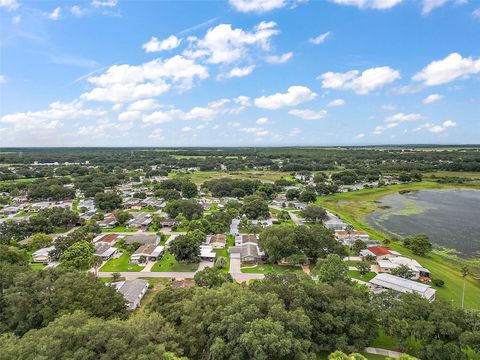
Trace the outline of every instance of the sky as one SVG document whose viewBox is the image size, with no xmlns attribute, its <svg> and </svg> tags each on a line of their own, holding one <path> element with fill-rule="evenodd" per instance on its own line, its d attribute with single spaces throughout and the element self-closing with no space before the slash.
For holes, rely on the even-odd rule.
<svg viewBox="0 0 480 360">
<path fill-rule="evenodd" d="M 130 0 L 44 1 L 0 0 L 0 147 L 54 146 L 309 146 L 397 144 L 480 144 L 480 0 L 309 0 L 147 1 Z"/>
</svg>

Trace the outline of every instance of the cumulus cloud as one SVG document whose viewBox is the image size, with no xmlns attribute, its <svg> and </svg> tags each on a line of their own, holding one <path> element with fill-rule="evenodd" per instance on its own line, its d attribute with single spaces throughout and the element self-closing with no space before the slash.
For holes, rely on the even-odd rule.
<svg viewBox="0 0 480 360">
<path fill-rule="evenodd" d="M 373 132 L 374 135 L 379 135 L 383 134 L 384 131 L 389 129 L 397 127 L 400 124 L 398 123 L 387 123 L 389 124 L 376 126 Z"/>
<path fill-rule="evenodd" d="M 322 80 L 322 87 L 328 89 L 352 90 L 358 94 L 367 94 L 372 91 L 391 83 L 400 78 L 400 72 L 387 66 L 382 67 L 377 67 L 368 69 L 360 73 L 358 70 L 353 70 L 343 73 L 328 72 L 321 75 L 318 78 Z"/>
<path fill-rule="evenodd" d="M 204 58 L 207 63 L 216 64 L 229 64 L 237 62 L 248 57 L 252 48 L 258 48 L 269 51 L 271 38 L 280 32 L 276 27 L 276 23 L 272 21 L 268 22 L 264 21 L 256 25 L 252 31 L 248 31 L 238 28 L 232 28 L 232 24 L 220 24 L 208 30 L 203 39 L 192 37 L 189 38 L 190 45 L 188 49 L 183 52 L 184 56 L 195 59 L 200 58 Z"/>
<path fill-rule="evenodd" d="M 319 111 L 315 111 L 307 109 L 293 109 L 288 112 L 290 115 L 295 116 L 301 118 L 305 120 L 317 120 L 323 118 L 327 115 L 327 111 L 323 110 Z"/>
<path fill-rule="evenodd" d="M 118 2 L 117 0 L 107 0 L 103 1 L 97 0 L 93 0 L 91 3 L 93 7 L 99 8 L 104 7 L 109 7 L 111 8 L 116 6 Z"/>
<path fill-rule="evenodd" d="M 357 139 L 361 139 L 365 137 L 365 134 L 364 133 L 360 133 L 356 135 L 355 138 Z"/>
<path fill-rule="evenodd" d="M 446 129 L 451 127 L 455 127 L 457 125 L 455 121 L 450 120 L 446 120 L 440 125 L 427 123 L 419 127 L 414 129 L 413 131 L 418 132 L 416 131 L 426 130 L 433 133 L 438 134 L 445 132 Z"/>
<path fill-rule="evenodd" d="M 85 15 L 85 10 L 81 8 L 77 5 L 73 5 L 75 6 L 70 7 L 70 13 L 75 16 L 78 17 L 83 17 L 81 16 Z"/>
<path fill-rule="evenodd" d="M 471 57 L 464 57 L 457 53 L 452 53 L 445 57 L 444 59 L 432 62 L 411 78 L 415 81 L 421 82 L 427 86 L 434 86 L 444 84 L 460 79 L 465 79 L 474 74 L 480 73 L 480 58 L 475 60 Z"/>
<path fill-rule="evenodd" d="M 308 87 L 302 86 L 292 86 L 288 88 L 287 93 L 276 93 L 272 95 L 268 96 L 262 96 L 254 100 L 254 105 L 260 108 L 271 109 L 278 109 L 282 107 L 290 106 L 294 106 L 307 101 L 313 100 L 317 95 L 315 92 L 311 91 Z"/>
<path fill-rule="evenodd" d="M 243 77 L 247 76 L 251 74 L 255 68 L 255 65 L 249 65 L 251 66 L 241 67 L 235 67 L 230 70 L 226 73 L 224 74 L 220 74 L 217 79 L 230 78 Z"/>
<path fill-rule="evenodd" d="M 388 111 L 393 111 L 397 109 L 397 106 L 393 104 L 384 104 L 383 106 L 382 104 L 382 109 Z"/>
<path fill-rule="evenodd" d="M 97 87 L 81 95 L 81 100 L 96 101 L 108 101 L 116 103 L 142 99 L 158 96 L 168 91 L 174 84 L 178 89 L 185 90 L 191 88 L 195 79 L 204 79 L 209 76 L 207 68 L 190 59 L 178 55 L 165 60 L 156 59 L 138 66 L 125 64 L 121 65 L 113 65 L 104 73 L 98 76 L 89 77 L 88 81 Z"/>
<path fill-rule="evenodd" d="M 287 0 L 229 0 L 229 2 L 237 11 L 245 13 L 253 12 L 258 13 L 263 13 L 271 11 L 275 9 L 284 8 L 287 4 Z"/>
<path fill-rule="evenodd" d="M 157 140 L 161 140 L 165 139 L 165 138 L 163 134 L 163 130 L 160 128 L 156 128 L 150 133 L 148 137 L 151 139 Z"/>
<path fill-rule="evenodd" d="M 310 37 L 309 42 L 313 44 L 318 45 L 324 42 L 331 34 L 331 32 L 329 31 L 312 38 L 311 39 Z"/>
<path fill-rule="evenodd" d="M 17 10 L 20 6 L 20 4 L 15 0 L 0 0 L 0 7 L 6 8 L 8 11 L 12 11 Z"/>
<path fill-rule="evenodd" d="M 270 133 L 270 132 L 260 127 L 252 127 L 250 128 L 241 128 L 240 131 L 250 134 L 254 135 L 256 137 L 263 137 L 271 134 Z"/>
<path fill-rule="evenodd" d="M 190 132 L 194 130 L 192 127 L 190 127 L 186 126 L 188 127 L 184 127 L 180 130 L 183 132 Z"/>
<path fill-rule="evenodd" d="M 401 3 L 403 0 L 330 0 L 337 4 L 355 6 L 362 9 L 366 8 L 375 9 L 379 9 L 379 10 L 391 8 Z"/>
<path fill-rule="evenodd" d="M 262 117 L 256 120 L 256 124 L 260 125 L 264 125 L 268 123 L 269 121 L 267 117 Z"/>
<path fill-rule="evenodd" d="M 332 101 L 327 104 L 328 107 L 333 107 L 342 106 L 346 104 L 346 101 L 342 99 L 336 99 Z"/>
<path fill-rule="evenodd" d="M 143 44 L 142 47 L 145 51 L 147 53 L 157 52 L 162 51 L 171 50 L 176 48 L 181 44 L 182 40 L 178 38 L 174 35 L 172 35 L 167 38 L 159 41 L 156 37 L 152 37 L 148 42 Z"/>
<path fill-rule="evenodd" d="M 422 14 L 425 15 L 429 14 L 433 9 L 440 7 L 446 4 L 448 0 L 423 0 L 422 7 Z"/>
<path fill-rule="evenodd" d="M 0 84 L 2 84 L 6 83 L 6 77 L 4 75 L 0 75 Z"/>
<path fill-rule="evenodd" d="M 274 64 L 281 64 L 286 62 L 290 60 L 293 56 L 293 52 L 288 52 L 278 56 L 275 55 L 269 56 L 266 57 L 266 61 L 269 63 Z"/>
<path fill-rule="evenodd" d="M 445 97 L 439 94 L 430 94 L 424 99 L 423 99 L 422 103 L 426 105 L 431 104 L 438 101 L 442 100 Z"/>
<path fill-rule="evenodd" d="M 128 110 L 133 111 L 146 111 L 153 110 L 159 107 L 160 107 L 160 105 L 156 99 L 144 99 L 132 103 L 128 106 Z"/>
<path fill-rule="evenodd" d="M 294 128 L 289 132 L 289 136 L 293 137 L 298 136 L 301 132 L 302 131 L 298 128 Z"/>
<path fill-rule="evenodd" d="M 52 12 L 48 14 L 48 18 L 52 20 L 59 20 L 61 16 L 61 9 L 60 7 L 56 7 Z"/>
<path fill-rule="evenodd" d="M 423 116 L 417 113 L 406 114 L 402 113 L 399 113 L 386 117 L 385 121 L 387 122 L 394 123 L 398 123 L 410 121 L 415 121 L 420 120 L 424 118 Z"/>
</svg>

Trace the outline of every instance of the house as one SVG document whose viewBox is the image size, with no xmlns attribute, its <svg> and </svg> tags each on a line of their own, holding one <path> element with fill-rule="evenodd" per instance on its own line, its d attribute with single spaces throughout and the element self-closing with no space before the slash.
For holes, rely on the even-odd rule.
<svg viewBox="0 0 480 360">
<path fill-rule="evenodd" d="M 177 221 L 174 219 L 164 219 L 159 222 L 159 224 L 163 227 L 172 227 L 178 225 L 178 221 Z"/>
<path fill-rule="evenodd" d="M 327 215 L 327 219 L 323 223 L 325 227 L 330 229 L 337 230 L 343 230 L 348 226 L 342 220 L 333 214 L 327 211 L 326 213 Z"/>
<path fill-rule="evenodd" d="M 338 240 L 342 240 L 350 238 L 360 239 L 364 240 L 368 240 L 369 239 L 369 235 L 364 231 L 358 230 L 354 230 L 350 232 L 346 230 L 335 230 L 335 236 Z"/>
<path fill-rule="evenodd" d="M 377 263 L 379 268 L 379 272 L 384 273 L 389 273 L 393 270 L 403 265 L 408 267 L 414 274 L 413 279 L 425 278 L 429 278 L 430 275 L 429 270 L 423 267 L 415 260 L 408 258 L 400 256 L 390 257 L 381 259 L 377 259 Z"/>
<path fill-rule="evenodd" d="M 112 246 L 121 238 L 123 238 L 123 236 L 118 236 L 120 235 L 116 234 L 110 233 L 112 234 L 103 234 L 96 237 L 93 240 L 94 243 L 104 243 L 109 245 Z"/>
<path fill-rule="evenodd" d="M 50 251 L 54 250 L 56 248 L 53 246 L 49 247 L 48 247 L 40 249 L 36 251 L 32 254 L 32 262 L 37 263 L 47 263 L 51 261 L 51 259 L 49 255 Z"/>
<path fill-rule="evenodd" d="M 12 205 L 10 206 L 5 207 L 1 209 L 0 210 L 0 215 L 10 215 L 15 214 L 21 210 L 21 208 L 20 206 Z"/>
<path fill-rule="evenodd" d="M 201 246 L 200 244 L 200 258 L 203 260 L 215 261 L 216 254 L 214 251 L 212 246 L 210 245 L 206 245 L 202 244 Z"/>
<path fill-rule="evenodd" d="M 377 275 L 371 280 L 369 282 L 373 287 L 373 289 L 388 289 L 403 293 L 416 293 L 428 300 L 431 301 L 435 300 L 435 296 L 436 290 L 429 285 L 406 279 L 389 274 L 383 273 Z"/>
<path fill-rule="evenodd" d="M 217 234 L 215 235 L 208 235 L 207 234 L 205 243 L 208 245 L 211 245 L 214 249 L 225 248 L 226 244 L 226 235 L 224 234 Z"/>
<path fill-rule="evenodd" d="M 122 294 L 126 301 L 127 306 L 129 310 L 133 310 L 137 308 L 140 304 L 140 302 L 145 294 L 148 288 L 149 284 L 147 280 L 139 279 L 134 280 L 111 283 L 112 286 L 115 286 L 117 291 Z"/>
<path fill-rule="evenodd" d="M 258 244 L 258 235 L 252 234 L 240 234 L 242 235 L 237 235 L 235 238 L 235 246 L 239 246 L 243 244 L 249 243 Z"/>
<path fill-rule="evenodd" d="M 109 213 L 104 216 L 104 219 L 97 222 L 100 228 L 113 228 L 117 223 L 117 221 L 115 215 L 111 213 Z"/>
<path fill-rule="evenodd" d="M 137 264 L 142 263 L 148 261 L 155 261 L 163 254 L 164 248 L 163 246 L 159 246 L 155 244 L 147 244 L 139 247 L 131 257 L 130 262 Z M 144 258 L 147 261 L 143 261 Z"/>
<path fill-rule="evenodd" d="M 100 257 L 104 260 L 102 261 L 106 261 L 108 260 L 117 253 L 117 249 L 106 243 L 98 243 L 98 241 L 95 245 L 95 251 L 94 255 Z"/>
<path fill-rule="evenodd" d="M 273 225 L 272 219 L 268 219 L 264 220 L 250 220 L 249 222 L 253 225 L 264 227 L 268 227 Z"/>
<path fill-rule="evenodd" d="M 247 234 L 243 235 L 237 235 L 235 238 L 235 246 L 229 248 L 229 254 L 240 254 L 240 258 L 242 262 L 252 262 L 256 263 L 265 259 L 265 253 L 259 248 L 258 243 L 258 236 L 254 234 Z"/>
<path fill-rule="evenodd" d="M 307 208 L 307 204 L 298 202 L 294 202 L 296 203 L 293 203 L 294 208 L 297 210 L 305 210 Z"/>
<path fill-rule="evenodd" d="M 157 245 L 160 241 L 160 237 L 156 235 L 130 235 L 132 236 L 127 236 L 123 239 L 125 239 L 125 243 L 129 245 L 136 243 L 138 243 L 144 245 L 150 244 Z"/>
<path fill-rule="evenodd" d="M 130 213 L 134 216 L 133 217 L 132 219 L 128 221 L 127 226 L 129 228 L 135 228 L 143 230 L 146 230 L 151 223 L 152 221 L 152 215 L 149 213 L 141 212 L 137 212 L 135 213 Z"/>
<path fill-rule="evenodd" d="M 96 209 L 93 199 L 83 199 L 81 200 L 80 200 L 77 207 L 79 210 L 84 208 L 87 210 L 84 212 L 88 213 L 92 213 L 91 214 L 95 213 Z"/>
<path fill-rule="evenodd" d="M 387 247 L 381 246 L 372 246 L 365 249 L 364 249 L 360 251 L 360 255 L 363 259 L 369 256 L 374 257 L 377 259 L 385 259 L 391 257 L 398 256 L 402 255 L 401 254 Z"/>
<path fill-rule="evenodd" d="M 238 228 L 240 223 L 240 219 L 233 218 L 230 227 L 230 235 L 237 235 L 239 234 L 239 230 Z"/>
</svg>

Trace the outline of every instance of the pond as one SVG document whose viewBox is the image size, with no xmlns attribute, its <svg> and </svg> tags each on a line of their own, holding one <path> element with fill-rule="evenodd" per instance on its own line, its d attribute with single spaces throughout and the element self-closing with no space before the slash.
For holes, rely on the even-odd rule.
<svg viewBox="0 0 480 360">
<path fill-rule="evenodd" d="M 403 194 L 395 193 L 381 198 L 378 204 L 378 210 L 369 215 L 368 220 L 370 226 L 393 236 L 401 237 L 421 233 L 429 234 L 430 239 L 435 246 L 453 250 L 458 256 L 466 258 L 480 257 L 480 191 L 472 190 L 421 190 Z"/>
</svg>

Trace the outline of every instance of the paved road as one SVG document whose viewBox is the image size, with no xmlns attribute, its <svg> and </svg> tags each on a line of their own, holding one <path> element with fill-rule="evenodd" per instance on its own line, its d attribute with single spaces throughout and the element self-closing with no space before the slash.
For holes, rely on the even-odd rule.
<svg viewBox="0 0 480 360">
<path fill-rule="evenodd" d="M 291 211 L 288 212 L 293 222 L 297 225 L 302 225 L 304 224 L 302 220 L 294 213 Z"/>
<path fill-rule="evenodd" d="M 195 272 L 139 272 L 119 272 L 120 276 L 125 278 L 129 280 L 138 278 L 142 277 L 163 278 L 172 278 L 179 279 L 190 278 L 194 278 Z M 98 277 L 111 277 L 113 273 L 111 272 L 98 272 Z"/>
<path fill-rule="evenodd" d="M 240 254 L 230 254 L 230 264 L 229 273 L 232 274 L 236 274 L 241 273 L 241 267 Z"/>
<path fill-rule="evenodd" d="M 367 347 L 366 349 L 365 347 L 365 352 L 370 354 L 374 354 L 384 356 L 396 359 L 401 358 L 399 357 L 403 354 L 400 352 L 389 350 L 379 348 Z"/>
</svg>

